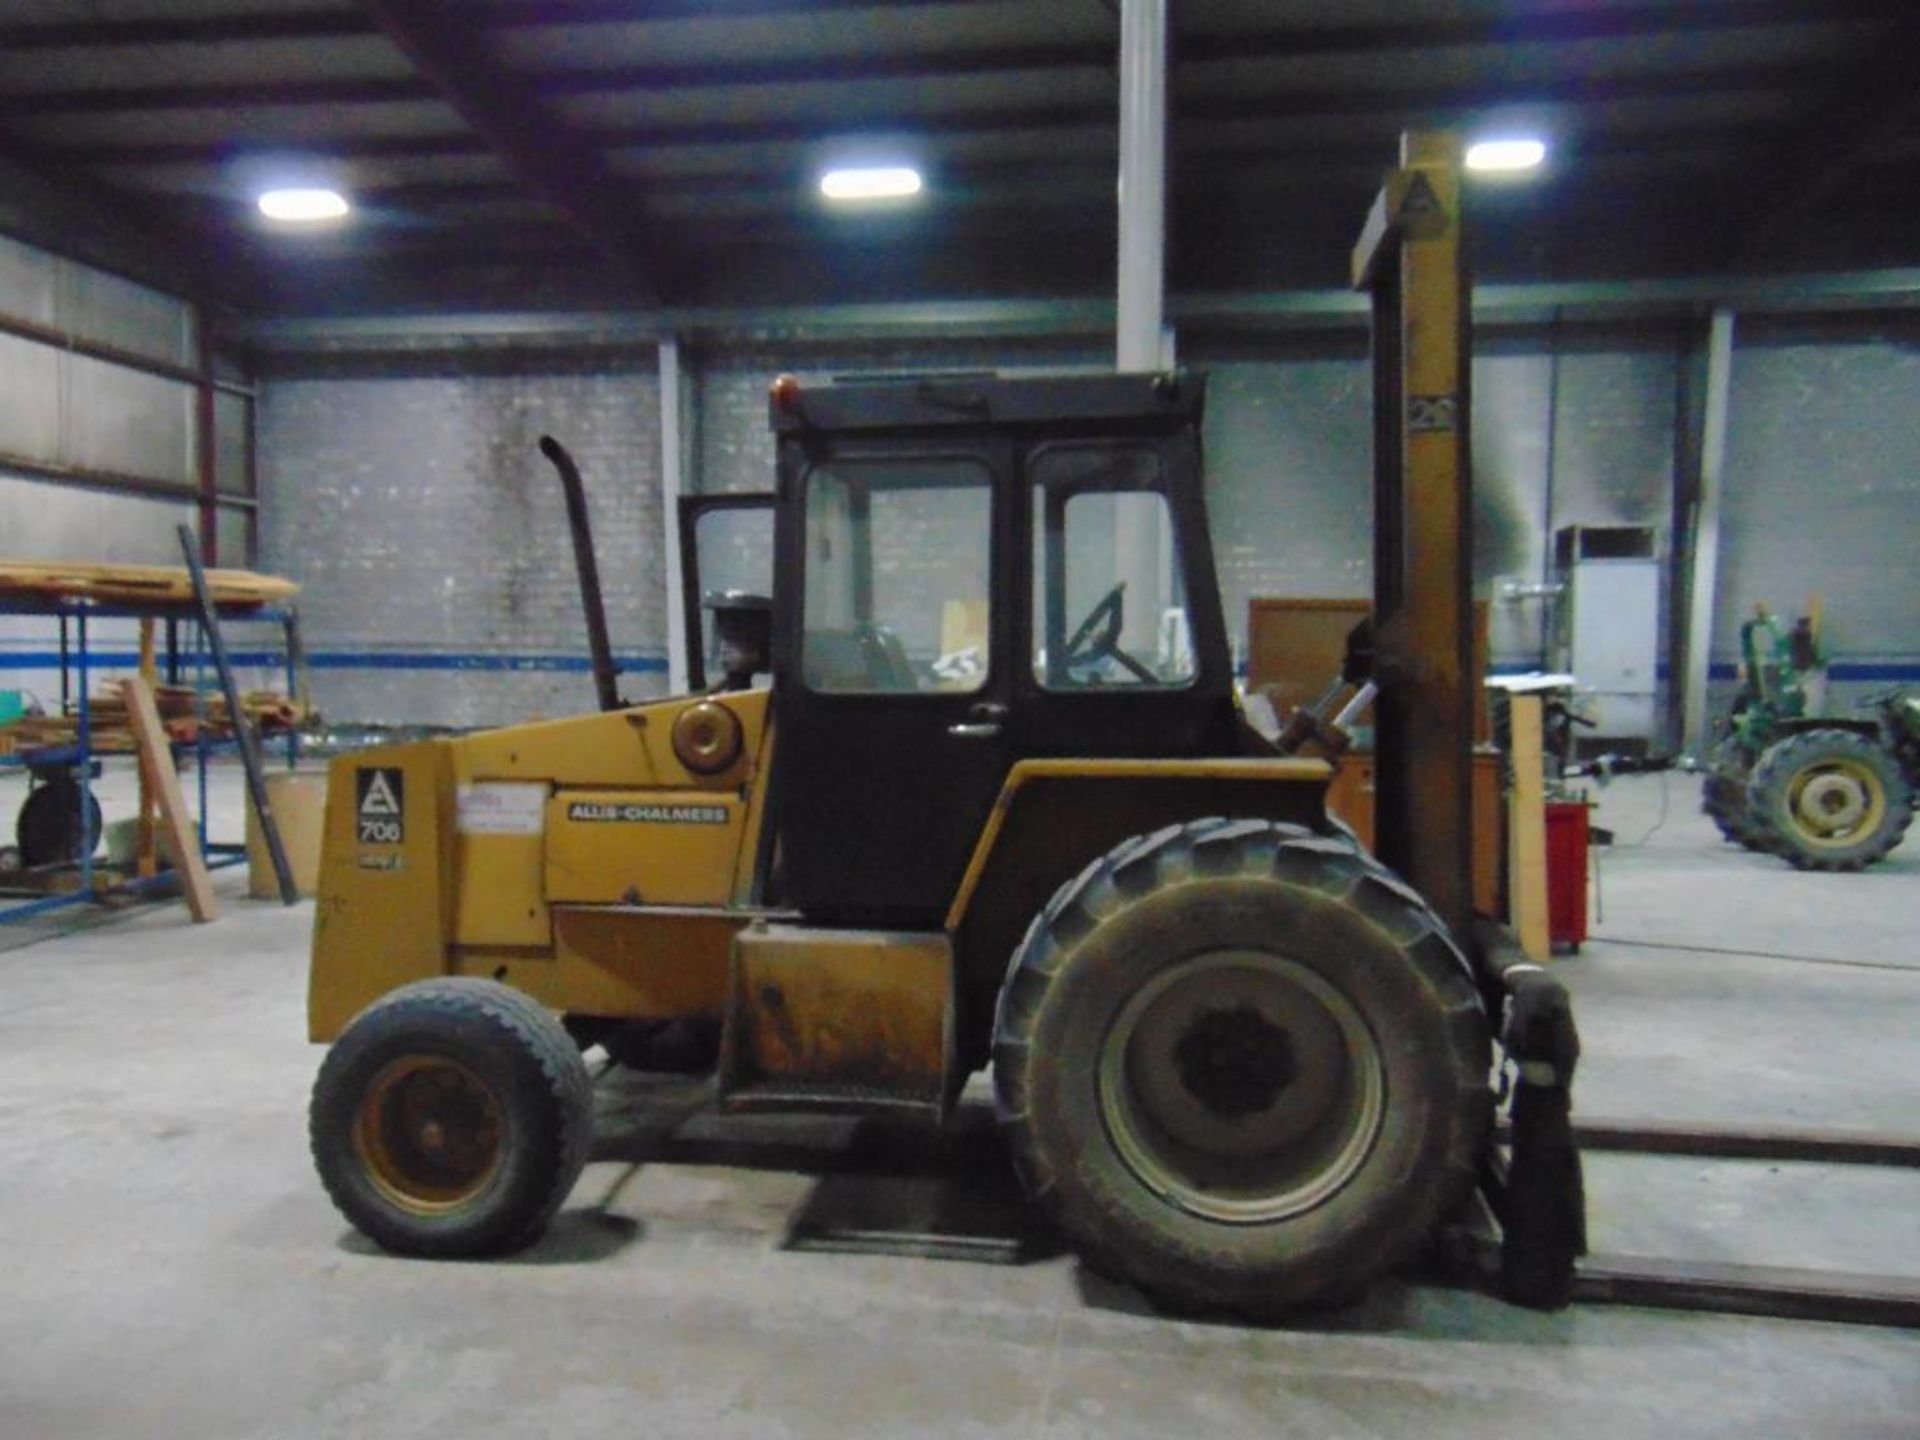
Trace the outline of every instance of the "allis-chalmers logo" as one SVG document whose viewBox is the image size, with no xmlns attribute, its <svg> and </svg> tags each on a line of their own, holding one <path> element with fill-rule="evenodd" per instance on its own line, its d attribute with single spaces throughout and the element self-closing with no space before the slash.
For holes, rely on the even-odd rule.
<svg viewBox="0 0 1920 1440">
<path fill-rule="evenodd" d="M 702 805 L 614 804 L 591 802 L 573 802 L 567 810 L 568 821 L 583 822 L 719 825 L 728 824 L 729 814 L 725 807 Z"/>
</svg>

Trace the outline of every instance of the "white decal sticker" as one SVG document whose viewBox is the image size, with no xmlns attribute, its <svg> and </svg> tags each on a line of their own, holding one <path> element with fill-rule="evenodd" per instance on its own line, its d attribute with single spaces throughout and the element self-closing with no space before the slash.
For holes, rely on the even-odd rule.
<svg viewBox="0 0 1920 1440">
<path fill-rule="evenodd" d="M 533 836 L 543 833 L 548 787 L 542 783 L 478 782 L 459 785 L 456 792 L 456 829 L 460 834 Z"/>
</svg>

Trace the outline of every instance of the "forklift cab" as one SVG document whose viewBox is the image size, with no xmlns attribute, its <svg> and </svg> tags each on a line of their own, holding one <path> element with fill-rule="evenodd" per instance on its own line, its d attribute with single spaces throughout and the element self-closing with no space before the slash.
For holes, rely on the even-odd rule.
<svg viewBox="0 0 1920 1440">
<path fill-rule="evenodd" d="M 1029 757 L 1200 757 L 1236 753 L 1231 670 L 1201 495 L 1199 430 L 1205 388 L 1199 376 L 927 379 L 806 387 L 786 376 L 773 385 L 772 418 L 779 453 L 773 495 L 725 497 L 726 509 L 771 511 L 773 534 L 773 830 L 778 860 L 763 877 L 764 898 L 818 922 L 937 930 L 1011 765 Z M 694 500 L 684 524 L 690 603 L 715 562 L 702 556 L 703 540 L 727 541 Z"/>
</svg>

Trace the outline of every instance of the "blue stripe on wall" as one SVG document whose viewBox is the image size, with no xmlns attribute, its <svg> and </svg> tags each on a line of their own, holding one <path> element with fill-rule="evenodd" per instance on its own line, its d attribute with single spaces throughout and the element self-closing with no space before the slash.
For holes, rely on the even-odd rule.
<svg viewBox="0 0 1920 1440">
<path fill-rule="evenodd" d="M 1835 661 L 1830 664 L 1828 674 L 1830 680 L 1838 682 L 1920 682 L 1920 662 L 1882 660 L 1878 661 Z M 1709 679 L 1717 681 L 1732 681 L 1738 679 L 1738 665 L 1734 662 L 1714 662 L 1709 667 Z M 1495 675 L 1504 676 L 1532 673 L 1537 667 L 1523 664 L 1501 663 L 1490 667 Z M 1669 668 L 1662 664 L 1657 669 L 1658 680 L 1669 679 Z"/>
<path fill-rule="evenodd" d="M 307 656 L 313 669 L 514 672 L 589 672 L 592 666 L 589 657 L 563 654 L 508 654 L 473 652 L 314 651 Z M 34 670 L 57 669 L 62 661 L 58 651 L 0 651 L 0 670 Z M 616 668 L 625 673 L 666 673 L 668 666 L 665 657 L 649 655 L 616 656 Z M 88 659 L 91 669 L 133 669 L 139 664 L 138 653 L 130 651 L 93 651 Z M 279 669 L 285 661 L 278 652 L 267 651 L 230 653 L 231 662 L 240 667 Z"/>
</svg>

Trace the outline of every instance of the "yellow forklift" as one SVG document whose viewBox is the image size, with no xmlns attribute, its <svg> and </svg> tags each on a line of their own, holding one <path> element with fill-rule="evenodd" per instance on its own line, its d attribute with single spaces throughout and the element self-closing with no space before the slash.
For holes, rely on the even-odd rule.
<svg viewBox="0 0 1920 1440">
<path fill-rule="evenodd" d="M 1467 759 L 1470 742 L 1463 325 L 1458 312 L 1457 183 L 1447 155 L 1412 150 L 1384 191 L 1355 269 L 1380 302 L 1375 338 L 1382 411 L 1377 635 L 1370 677 L 1380 691 L 1379 859 L 1326 814 L 1327 762 L 1288 755 L 1246 723 L 1238 704 L 1202 495 L 1203 378 L 1187 373 L 773 386 L 776 490 L 687 504 L 683 537 L 712 505 L 771 514 L 773 594 L 708 597 L 723 677 L 693 694 L 635 706 L 619 702 L 583 525 L 576 527 L 603 713 L 349 755 L 333 764 L 311 970 L 310 1037 L 331 1044 L 314 1090 L 310 1135 L 321 1179 L 346 1217 L 388 1250 L 432 1257 L 498 1253 L 532 1241 L 565 1198 L 589 1155 L 593 1096 L 581 1049 L 595 1042 L 642 1064 L 663 1036 L 710 1070 L 722 1110 L 828 1110 L 942 1124 L 969 1077 L 990 1066 L 998 1119 L 1025 1188 L 1089 1262 L 1181 1310 L 1263 1312 L 1348 1298 L 1487 1199 L 1504 1228 L 1506 1290 L 1529 1304 L 1563 1304 L 1581 1237 L 1578 1174 L 1565 1119 L 1575 1045 L 1564 993 L 1467 908 Z M 703 635 L 697 546 L 687 555 L 689 635 Z M 565 452 L 549 445 L 581 522 L 585 507 Z M 1438 293 L 1441 309 L 1408 319 L 1406 298 Z M 1495 1110 L 1505 1090 L 1511 1139 L 1495 1144 Z"/>
</svg>

